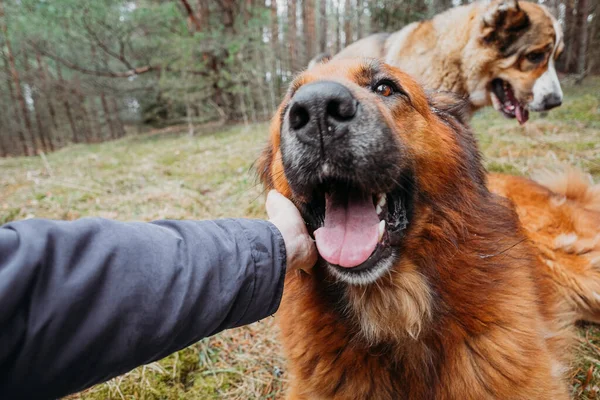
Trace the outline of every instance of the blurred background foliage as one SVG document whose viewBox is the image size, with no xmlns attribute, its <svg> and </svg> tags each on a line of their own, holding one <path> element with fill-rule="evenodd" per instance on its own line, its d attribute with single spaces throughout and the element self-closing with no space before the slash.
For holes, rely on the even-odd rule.
<svg viewBox="0 0 600 400">
<path fill-rule="evenodd" d="M 371 33 L 397 30 L 414 21 L 427 18 L 450 7 L 460 5 L 460 0 L 198 0 L 0 0 L 0 156 L 34 155 L 41 151 L 48 152 L 72 143 L 105 141 L 143 130 L 177 124 L 186 124 L 188 133 L 195 134 L 198 126 L 264 121 L 270 117 L 294 74 L 305 67 L 310 59 L 322 52 L 334 53 L 348 44 Z M 566 50 L 559 64 L 561 72 L 583 75 L 600 70 L 599 36 L 598 3 L 590 0 L 545 0 L 545 4 L 560 20 L 566 33 Z"/>
</svg>

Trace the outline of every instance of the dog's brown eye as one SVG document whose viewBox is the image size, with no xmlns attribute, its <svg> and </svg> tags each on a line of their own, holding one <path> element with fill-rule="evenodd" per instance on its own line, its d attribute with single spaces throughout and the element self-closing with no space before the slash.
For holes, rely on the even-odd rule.
<svg viewBox="0 0 600 400">
<path fill-rule="evenodd" d="M 535 51 L 537 52 L 532 52 L 527 54 L 526 57 L 529 62 L 536 64 L 542 62 L 545 58 L 545 52 Z"/>
<path fill-rule="evenodd" d="M 385 83 L 382 83 L 377 85 L 375 89 L 376 93 L 377 93 L 385 97 L 389 97 L 390 96 L 394 93 L 394 89 L 389 85 Z"/>
</svg>

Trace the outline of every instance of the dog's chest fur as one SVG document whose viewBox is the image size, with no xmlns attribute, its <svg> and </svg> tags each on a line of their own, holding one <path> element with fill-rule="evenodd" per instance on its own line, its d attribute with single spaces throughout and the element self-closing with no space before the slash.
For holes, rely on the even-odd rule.
<svg viewBox="0 0 600 400">
<path fill-rule="evenodd" d="M 568 399 L 562 375 L 567 366 L 563 360 L 553 359 L 547 347 L 565 348 L 564 338 L 543 321 L 535 311 L 529 312 L 526 308 L 535 309 L 535 304 L 520 301 L 519 307 L 526 307 L 513 318 L 508 311 L 503 325 L 482 321 L 477 333 L 463 324 L 473 322 L 459 321 L 449 314 L 434 316 L 434 329 L 425 329 L 415 337 L 406 332 L 401 336 L 376 343 L 367 341 L 351 311 L 346 313 L 331 302 L 331 293 L 322 280 L 314 275 L 289 277 L 279 315 L 283 341 L 292 376 L 288 399 L 481 399 L 485 398 L 508 399 Z M 402 320 L 401 316 L 394 317 L 395 310 L 388 310 L 389 314 L 385 319 L 390 326 L 396 320 Z M 516 279 L 528 280 L 521 276 Z"/>
<path fill-rule="evenodd" d="M 341 311 L 328 310 L 320 307 L 315 308 L 315 301 L 328 301 L 322 297 L 323 292 L 317 293 L 306 287 L 307 282 L 298 282 L 312 278 L 302 277 L 294 277 L 288 281 L 281 308 L 280 323 L 287 356 L 290 362 L 294 378 L 289 397 L 291 399 L 388 399 L 409 398 L 408 393 L 419 394 L 418 398 L 433 398 L 432 388 L 422 384 L 436 379 L 434 369 L 424 363 L 409 368 L 399 355 L 397 346 L 382 344 L 369 346 L 361 337 L 360 333 L 352 327 L 357 325 L 347 317 L 341 316 Z M 431 359 L 426 347 L 419 344 L 410 348 L 413 355 L 410 359 L 421 360 Z"/>
</svg>

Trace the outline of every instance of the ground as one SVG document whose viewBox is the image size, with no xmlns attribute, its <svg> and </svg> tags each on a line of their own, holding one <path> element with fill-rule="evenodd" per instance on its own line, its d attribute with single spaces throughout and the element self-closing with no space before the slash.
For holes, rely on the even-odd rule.
<svg viewBox="0 0 600 400">
<path fill-rule="evenodd" d="M 0 159 L 0 224 L 18 219 L 40 217 L 63 219 L 97 216 L 122 220 L 138 220 L 234 217 L 264 217 L 263 204 L 264 194 L 251 166 L 266 142 L 268 126 L 262 125 L 230 127 L 219 132 L 191 137 L 170 130 L 129 137 L 109 143 L 72 146 L 50 155 L 33 158 Z M 130 373 L 71 397 L 75 399 L 272 399 L 281 397 L 286 385 L 286 368 L 277 339 L 277 329 L 274 318 L 268 318 L 251 326 L 229 331 L 202 341 L 163 360 L 137 369 Z M 521 128 L 515 120 L 506 120 L 491 109 L 478 113 L 473 121 L 488 170 L 527 176 L 541 169 L 557 167 L 563 163 L 576 166 L 589 173 L 598 182 L 600 178 L 600 78 L 590 78 L 577 88 L 565 81 L 565 104 L 544 117 L 532 114 L 532 120 Z M 573 367 L 572 379 L 574 399 L 594 399 L 600 390 L 600 329 L 594 326 L 581 326 L 577 362 Z"/>
</svg>

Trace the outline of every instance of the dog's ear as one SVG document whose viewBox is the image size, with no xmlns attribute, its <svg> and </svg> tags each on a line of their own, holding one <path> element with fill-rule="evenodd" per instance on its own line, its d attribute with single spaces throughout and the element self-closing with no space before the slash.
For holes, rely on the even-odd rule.
<svg viewBox="0 0 600 400">
<path fill-rule="evenodd" d="M 497 43 L 502 47 L 506 46 L 515 39 L 518 34 L 529 26 L 530 22 L 528 15 L 519 5 L 518 0 L 492 0 L 485 9 L 482 17 L 481 26 L 481 32 L 484 42 L 489 43 Z"/>
<path fill-rule="evenodd" d="M 463 125 L 468 125 L 472 112 L 468 101 L 464 98 L 462 98 L 451 92 L 443 91 L 439 91 L 437 92 L 428 92 L 429 105 L 432 111 L 443 119 L 447 121 L 451 118 Z"/>
<path fill-rule="evenodd" d="M 270 139 L 259 157 L 256 161 L 254 166 L 255 168 L 261 183 L 266 190 L 269 190 L 273 188 L 273 180 L 271 174 L 271 166 L 273 155 L 273 149 L 272 144 Z"/>
<path fill-rule="evenodd" d="M 278 152 L 280 141 L 280 133 L 281 115 L 283 108 L 281 104 L 271 121 L 269 127 L 269 136 L 266 145 L 261 154 L 255 163 L 255 167 L 261 183 L 266 190 L 275 189 L 275 180 L 273 176 L 273 165 L 275 161 L 275 156 Z"/>
<path fill-rule="evenodd" d="M 309 69 L 313 68 L 316 64 L 326 63 L 332 59 L 331 55 L 327 53 L 320 53 L 312 59 L 310 61 L 308 65 L 307 69 Z"/>
<path fill-rule="evenodd" d="M 290 199 L 292 192 L 284 173 L 282 157 L 281 152 L 279 148 L 280 144 L 280 135 L 281 115 L 284 109 L 282 104 L 277 112 L 271 122 L 270 127 L 270 134 L 267 145 L 257 160 L 254 165 L 258 174 L 260 180 L 266 190 L 275 189 Z"/>
</svg>

